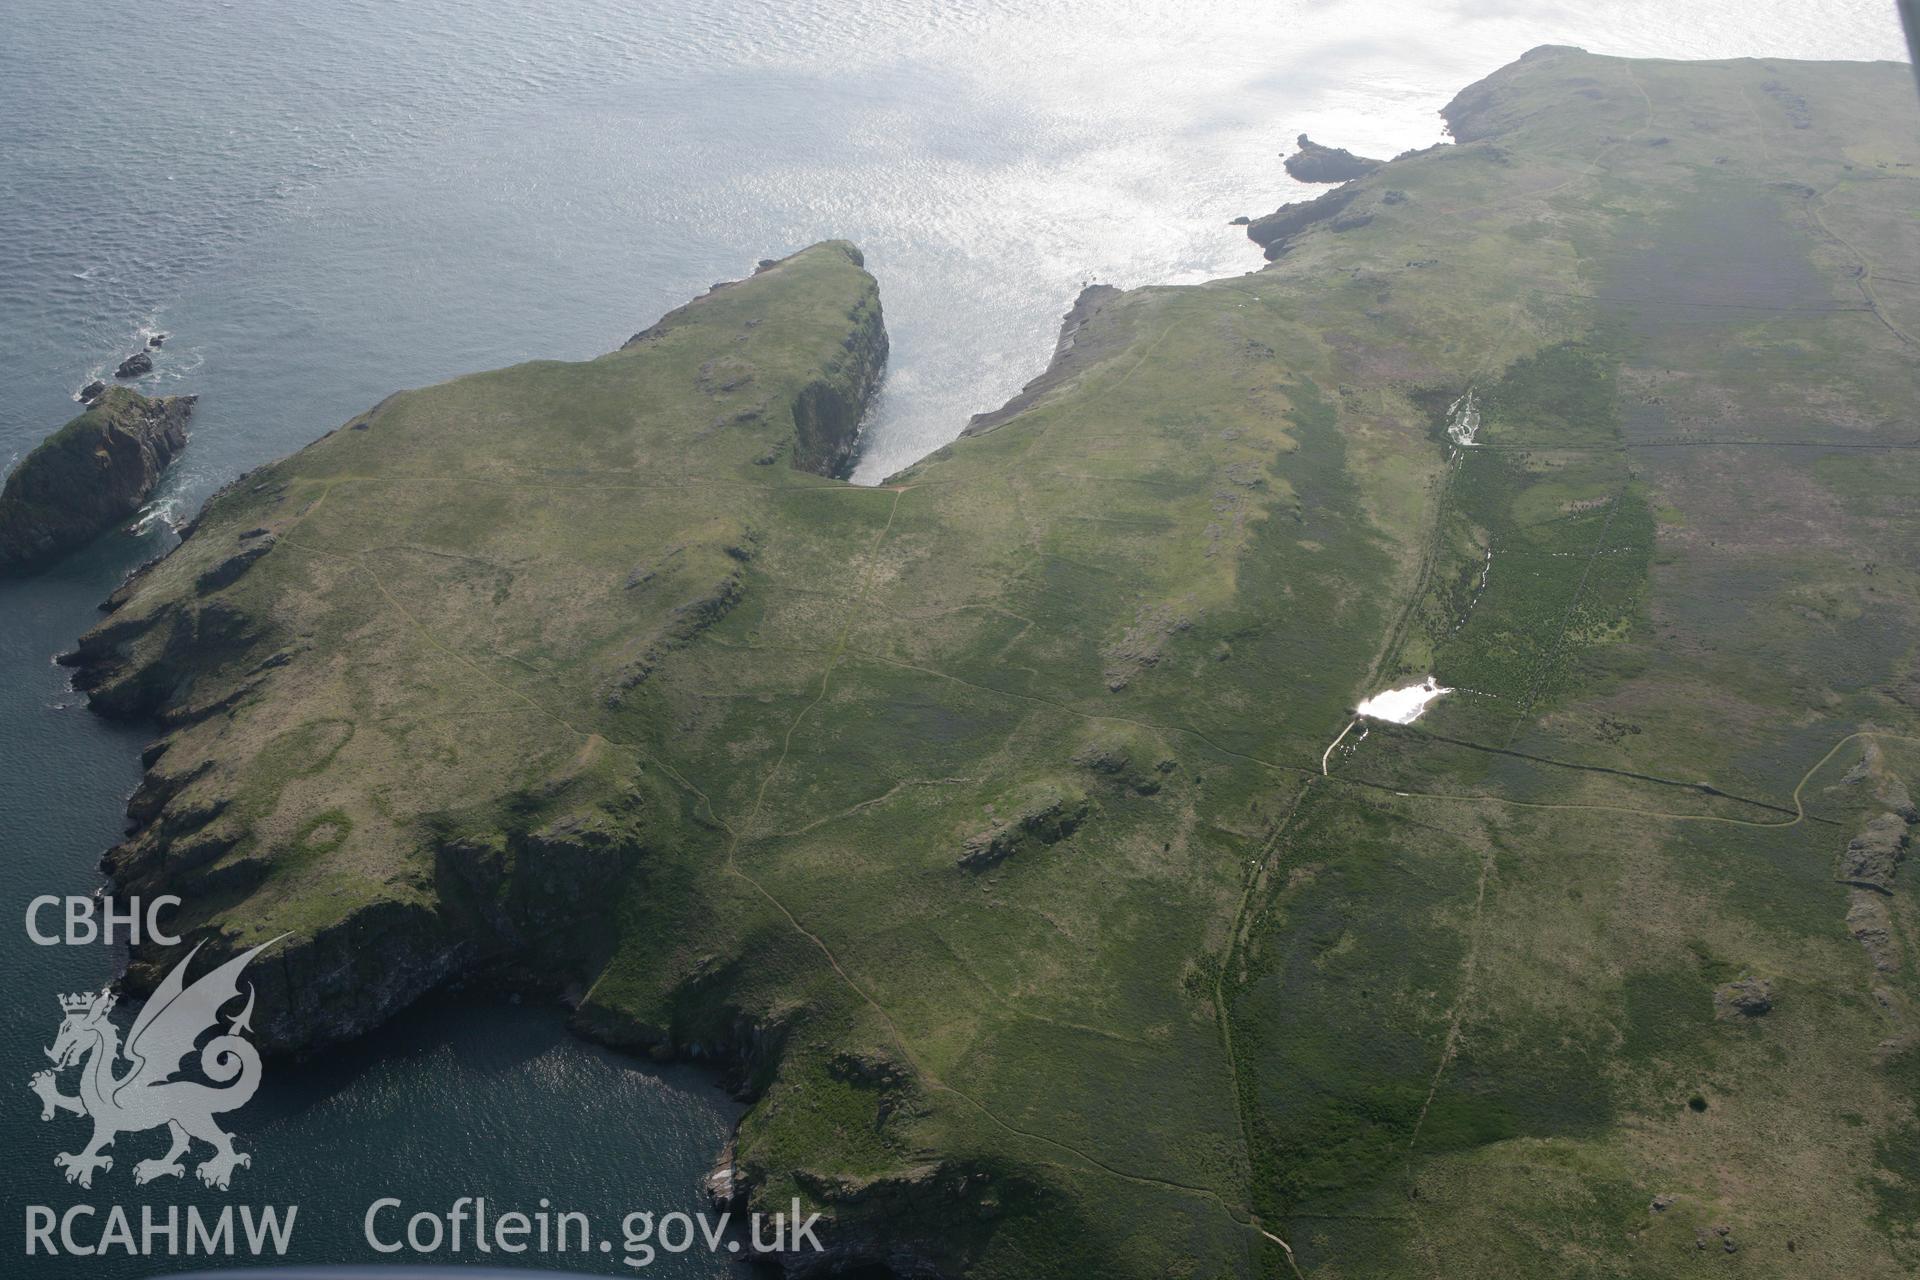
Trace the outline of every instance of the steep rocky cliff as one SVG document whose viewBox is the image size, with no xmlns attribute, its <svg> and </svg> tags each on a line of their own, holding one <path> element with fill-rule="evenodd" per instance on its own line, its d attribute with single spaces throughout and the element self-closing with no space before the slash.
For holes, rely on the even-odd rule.
<svg viewBox="0 0 1920 1280">
<path fill-rule="evenodd" d="M 151 493 L 165 469 L 185 444 L 193 396 L 151 398 L 118 386 L 107 390 L 93 405 L 33 450 L 8 477 L 0 496 L 0 574 L 30 570 L 83 545 L 136 512 Z"/>
</svg>

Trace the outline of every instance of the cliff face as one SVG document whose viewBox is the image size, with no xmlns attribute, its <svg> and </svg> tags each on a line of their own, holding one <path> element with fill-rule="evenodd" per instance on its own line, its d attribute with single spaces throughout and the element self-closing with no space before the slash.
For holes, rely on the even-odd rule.
<svg viewBox="0 0 1920 1280">
<path fill-rule="evenodd" d="M 193 396 L 150 398 L 117 386 L 26 456 L 0 489 L 0 574 L 28 571 L 88 542 L 136 512 L 155 487 L 163 471 L 185 445 Z"/>
<path fill-rule="evenodd" d="M 756 371 L 731 352 L 721 352 L 701 364 L 698 382 L 710 394 L 744 393 L 753 403 L 715 421 L 715 428 L 757 423 L 769 419 L 792 423 L 792 435 L 782 435 L 755 461 L 765 466 L 785 455 L 792 469 L 833 478 L 845 478 L 855 464 L 860 424 L 884 372 L 889 346 L 878 290 L 866 290 L 843 314 L 830 317 L 846 327 L 837 352 L 828 357 L 780 404 L 756 393 Z M 707 293 L 674 310 L 624 343 L 622 352 L 648 347 L 709 309 L 752 300 L 761 277 L 784 266 L 783 261 L 763 260 L 750 278 L 715 283 Z M 821 253 L 841 255 L 856 268 L 865 269 L 860 249 L 847 241 L 831 241 L 815 247 Z"/>
<path fill-rule="evenodd" d="M 791 465 L 798 469 L 842 479 L 853 470 L 861 421 L 883 372 L 888 351 L 888 341 L 877 296 L 870 305 L 864 305 L 849 317 L 853 324 L 843 344 L 841 354 L 801 389 L 790 406 L 795 429 L 795 447 Z"/>
</svg>

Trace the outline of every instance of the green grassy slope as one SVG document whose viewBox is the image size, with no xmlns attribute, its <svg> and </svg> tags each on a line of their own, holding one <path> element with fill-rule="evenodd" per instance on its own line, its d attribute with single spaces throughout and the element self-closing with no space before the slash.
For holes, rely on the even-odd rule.
<svg viewBox="0 0 1920 1280">
<path fill-rule="evenodd" d="M 577 985 L 583 1027 L 614 1042 L 730 1062 L 757 1091 L 738 1149 L 754 1197 L 826 1209 L 839 1259 L 987 1275 L 1433 1275 L 1904 1274 L 1917 1260 L 1911 888 L 1837 881 L 1847 841 L 1902 798 L 1920 763 L 1915 403 L 1915 111 L 1904 66 L 1633 62 L 1546 49 L 1475 85 L 1449 109 L 1459 144 L 1401 158 L 1345 189 L 1341 218 L 1308 223 L 1262 273 L 1101 300 L 1057 374 L 1017 413 L 867 490 L 823 479 L 879 356 L 876 288 L 844 246 L 820 245 L 677 312 L 622 351 L 584 364 L 535 363 L 406 394 L 226 492 L 81 651 L 100 706 L 170 717 L 117 876 L 176 889 L 229 944 L 295 931 L 265 1020 L 288 1043 L 359 1031 L 450 973 L 504 964 Z M 1359 698 L 1432 671 L 1456 690 L 1415 726 L 1342 733 Z M 1473 448 L 1447 442 L 1446 409 L 1470 390 L 1482 423 Z M 1740 1013 L 1731 983 L 1769 983 L 1769 1011 Z"/>
</svg>

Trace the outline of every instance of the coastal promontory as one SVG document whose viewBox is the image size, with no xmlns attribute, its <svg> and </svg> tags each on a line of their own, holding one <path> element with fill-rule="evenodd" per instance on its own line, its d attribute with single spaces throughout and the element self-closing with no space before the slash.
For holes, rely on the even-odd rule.
<svg viewBox="0 0 1920 1280">
<path fill-rule="evenodd" d="M 1283 161 L 1286 172 L 1297 181 L 1316 183 L 1341 183 L 1367 175 L 1380 167 L 1383 162 L 1358 155 L 1344 148 L 1330 147 L 1316 142 L 1304 133 L 1297 137 L 1297 150 Z"/>
</svg>

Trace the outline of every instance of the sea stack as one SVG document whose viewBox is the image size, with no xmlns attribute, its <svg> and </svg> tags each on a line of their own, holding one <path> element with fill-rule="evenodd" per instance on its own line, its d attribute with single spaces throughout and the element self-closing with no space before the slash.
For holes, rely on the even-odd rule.
<svg viewBox="0 0 1920 1280">
<path fill-rule="evenodd" d="M 0 490 L 0 575 L 31 570 L 89 541 L 139 509 L 170 462 L 185 445 L 193 396 L 149 398 L 127 388 L 106 388 L 96 402 L 29 453 Z"/>
</svg>

